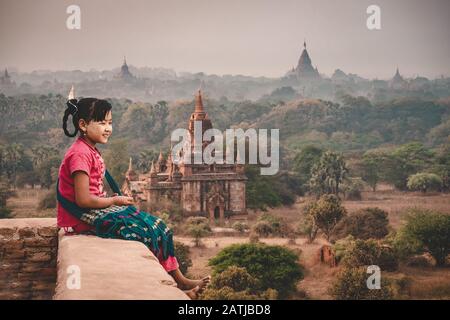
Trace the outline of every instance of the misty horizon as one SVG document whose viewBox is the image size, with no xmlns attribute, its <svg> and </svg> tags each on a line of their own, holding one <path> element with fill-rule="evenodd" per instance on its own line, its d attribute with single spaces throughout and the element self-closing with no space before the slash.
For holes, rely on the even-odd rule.
<svg viewBox="0 0 450 320">
<path fill-rule="evenodd" d="M 322 1 L 299 1 L 289 0 L 282 2 L 253 0 L 241 2 L 235 0 L 226 2 L 197 0 L 142 1 L 136 0 L 130 2 L 118 1 L 112 6 L 103 0 L 91 1 L 81 0 L 76 3 L 81 9 L 81 30 L 67 30 L 65 23 L 68 16 L 66 9 L 73 1 L 57 1 L 2 0 L 0 7 L 0 39 L 2 46 L 0 53 L 0 67 L 23 73 L 35 71 L 109 71 L 119 68 L 125 55 L 129 66 L 137 68 L 168 68 L 179 74 L 185 72 L 212 75 L 238 75 L 255 77 L 278 78 L 297 65 L 305 40 L 312 63 L 323 75 L 330 77 L 336 69 L 368 79 L 391 79 L 397 67 L 405 78 L 425 77 L 432 79 L 450 75 L 450 44 L 448 40 L 450 2 L 439 0 L 427 1 L 367 1 L 344 0 L 338 3 Z M 381 7 L 381 30 L 368 30 L 366 26 L 366 9 L 372 3 Z"/>
</svg>

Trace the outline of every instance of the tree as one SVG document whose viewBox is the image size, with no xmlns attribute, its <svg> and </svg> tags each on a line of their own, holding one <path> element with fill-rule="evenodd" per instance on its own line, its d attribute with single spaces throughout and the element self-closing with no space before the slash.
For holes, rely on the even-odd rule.
<svg viewBox="0 0 450 320">
<path fill-rule="evenodd" d="M 303 214 L 302 219 L 298 226 L 298 230 L 299 234 L 301 234 L 306 235 L 308 239 L 308 243 L 312 243 L 315 239 L 319 230 L 312 215 L 309 214 L 309 208 L 312 206 L 308 206 L 305 210 Z"/>
<path fill-rule="evenodd" d="M 419 209 L 415 209 L 410 212 L 406 219 L 406 223 L 399 231 L 395 240 L 394 244 L 398 251 L 406 254 L 421 253 L 425 251 L 430 253 L 436 260 L 437 265 L 442 266 L 446 263 L 446 258 L 450 252 L 450 215 L 429 210 Z"/>
<path fill-rule="evenodd" d="M 157 155 L 155 151 L 151 150 L 144 150 L 139 153 L 138 161 L 137 165 L 138 169 L 139 170 L 143 173 L 146 173 L 150 171 L 152 161 L 156 159 L 158 155 Z"/>
<path fill-rule="evenodd" d="M 281 298 L 285 298 L 296 290 L 296 283 L 303 278 L 303 272 L 302 268 L 298 263 L 298 255 L 286 248 L 279 246 L 271 246 L 263 244 L 235 244 L 225 248 L 218 253 L 214 258 L 210 259 L 208 265 L 213 267 L 213 275 L 223 273 L 229 266 L 236 266 L 245 268 L 250 275 L 259 281 L 261 292 L 270 288 L 277 290 Z"/>
<path fill-rule="evenodd" d="M 268 299 L 276 299 L 278 294 L 275 289 L 269 289 L 265 291 L 261 291 L 259 281 L 249 274 L 244 267 L 230 266 L 223 272 L 219 274 L 215 274 L 212 279 L 210 285 L 200 297 L 203 300 L 245 300 Z"/>
<path fill-rule="evenodd" d="M 401 190 L 405 190 L 407 187 L 407 178 L 411 175 L 421 171 L 432 164 L 434 157 L 434 153 L 427 149 L 420 143 L 408 143 L 410 144 L 403 145 L 395 149 L 389 156 L 388 160 L 383 165 L 385 172 L 385 177 L 386 181 L 391 182 L 396 187 Z"/>
<path fill-rule="evenodd" d="M 321 157 L 318 163 L 312 167 L 310 185 L 312 191 L 319 196 L 326 194 L 332 194 L 339 195 L 339 187 L 348 173 L 345 161 L 342 155 L 330 151 L 326 151 Z"/>
<path fill-rule="evenodd" d="M 40 185 L 49 189 L 56 181 L 58 176 L 58 171 L 61 160 L 58 156 L 52 156 L 47 158 L 41 163 L 39 165 L 35 170 L 35 174 L 38 176 Z"/>
<path fill-rule="evenodd" d="M 13 144 L 8 145 L 2 149 L 3 153 L 1 157 L 2 161 L 2 170 L 4 170 L 6 174 L 8 179 L 12 184 L 15 189 L 16 185 L 16 177 L 18 170 L 21 166 L 23 160 L 25 156 L 24 149 L 22 144 L 13 143 Z"/>
<path fill-rule="evenodd" d="M 345 268 L 339 273 L 337 278 L 330 289 L 330 292 L 333 297 L 338 300 L 384 300 L 393 298 L 393 291 L 388 281 L 383 277 L 381 277 L 381 290 L 370 290 L 367 285 L 367 279 L 369 275 L 365 267 L 360 267 L 358 268 Z"/>
<path fill-rule="evenodd" d="M 323 195 L 319 200 L 314 203 L 308 208 L 307 215 L 311 216 L 312 222 L 315 228 L 322 231 L 325 235 L 328 241 L 333 230 L 337 224 L 346 214 L 346 210 L 341 204 L 341 202 L 337 196 L 333 195 Z"/>
<path fill-rule="evenodd" d="M 200 239 L 205 236 L 211 233 L 211 229 L 209 225 L 208 219 L 204 217 L 189 217 L 187 220 L 187 230 L 189 234 L 194 238 L 195 245 L 197 248 L 200 244 Z"/>
<path fill-rule="evenodd" d="M 416 191 L 420 190 L 421 192 L 425 193 L 430 190 L 439 191 L 442 186 L 442 179 L 438 175 L 431 173 L 418 173 L 413 175 L 409 176 L 407 183 L 407 187 L 411 190 Z"/>
<path fill-rule="evenodd" d="M 124 182 L 124 175 L 128 168 L 129 162 L 128 145 L 128 141 L 125 139 L 119 139 L 110 142 L 107 149 L 104 154 L 105 163 L 106 167 L 111 174 L 120 186 Z"/>
<path fill-rule="evenodd" d="M 300 184 L 307 184 L 311 178 L 311 170 L 314 164 L 318 162 L 323 154 L 323 150 L 317 147 L 312 145 L 308 145 L 301 150 L 295 157 L 293 161 L 293 170 L 299 174 L 300 178 Z"/>
<path fill-rule="evenodd" d="M 281 199 L 279 195 L 273 186 L 272 181 L 273 177 L 259 175 L 259 166 L 249 165 L 245 165 L 245 173 L 248 179 L 246 187 L 246 200 L 247 208 L 254 209 L 267 210 L 267 207 L 275 207 L 281 205 Z"/>
<path fill-rule="evenodd" d="M 345 267 L 357 267 L 373 265 L 379 266 L 381 270 L 388 271 L 395 271 L 398 267 L 398 259 L 393 249 L 383 245 L 373 239 L 363 240 L 357 239 L 349 244 L 344 253 L 341 261 Z"/>
<path fill-rule="evenodd" d="M 339 222 L 334 231 L 335 236 L 338 238 L 343 238 L 349 235 L 359 239 L 366 239 L 373 238 L 380 239 L 385 237 L 388 233 L 389 220 L 388 219 L 388 213 L 382 209 L 376 208 L 367 208 L 361 209 L 345 217 Z"/>
<path fill-rule="evenodd" d="M 377 185 L 381 178 L 381 169 L 380 167 L 382 162 L 383 154 L 374 151 L 370 152 L 368 150 L 363 156 L 361 165 L 362 173 L 362 179 L 372 187 L 373 191 L 375 191 Z"/>
</svg>

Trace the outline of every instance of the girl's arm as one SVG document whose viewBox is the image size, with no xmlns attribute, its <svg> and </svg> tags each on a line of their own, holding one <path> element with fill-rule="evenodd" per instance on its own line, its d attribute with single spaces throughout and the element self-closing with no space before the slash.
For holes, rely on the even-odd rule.
<svg viewBox="0 0 450 320">
<path fill-rule="evenodd" d="M 118 196 L 102 198 L 94 195 L 90 194 L 89 189 L 89 176 L 83 171 L 75 171 L 73 174 L 74 178 L 75 200 L 76 204 L 80 207 L 85 208 L 92 208 L 97 209 L 106 208 L 113 205 L 129 205 L 133 204 L 133 198 L 131 197 Z"/>
</svg>

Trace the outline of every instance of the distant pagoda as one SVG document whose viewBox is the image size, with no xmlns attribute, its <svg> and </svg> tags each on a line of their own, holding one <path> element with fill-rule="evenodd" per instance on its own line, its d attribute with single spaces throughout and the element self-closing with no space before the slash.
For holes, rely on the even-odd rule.
<svg viewBox="0 0 450 320">
<path fill-rule="evenodd" d="M 124 55 L 124 60 L 122 65 L 121 68 L 120 73 L 115 76 L 116 79 L 126 80 L 130 80 L 135 78 L 133 74 L 130 72 L 126 61 L 126 57 Z"/>
<path fill-rule="evenodd" d="M 317 80 L 322 79 L 318 71 L 317 66 L 315 69 L 312 65 L 312 62 L 310 57 L 306 48 L 306 41 L 304 41 L 303 46 L 304 48 L 300 57 L 296 68 L 292 68 L 286 75 L 288 77 L 296 77 L 299 81 L 306 80 Z"/>
<path fill-rule="evenodd" d="M 397 66 L 396 72 L 393 78 L 390 80 L 389 85 L 392 88 L 397 89 L 401 89 L 406 87 L 407 85 L 407 81 L 401 76 L 399 72 L 399 68 Z"/>
<path fill-rule="evenodd" d="M 0 83 L 3 85 L 11 85 L 12 83 L 11 78 L 6 68 L 5 67 L 4 74 L 0 79 Z"/>
</svg>

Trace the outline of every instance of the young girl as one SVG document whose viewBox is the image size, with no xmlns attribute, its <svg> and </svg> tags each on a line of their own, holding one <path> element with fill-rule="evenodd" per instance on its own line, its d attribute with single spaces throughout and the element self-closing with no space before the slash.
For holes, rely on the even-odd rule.
<svg viewBox="0 0 450 320">
<path fill-rule="evenodd" d="M 59 169 L 59 177 L 57 185 L 58 211 L 57 220 L 58 226 L 64 228 L 65 232 L 73 234 L 88 233 L 107 238 L 116 238 L 139 241 L 145 244 L 158 258 L 162 266 L 174 279 L 182 290 L 192 299 L 196 299 L 209 282 L 209 277 L 198 280 L 187 279 L 180 271 L 178 263 L 173 251 L 172 231 L 167 227 L 161 219 L 144 212 L 139 212 L 133 205 L 133 198 L 128 196 L 121 196 L 119 188 L 107 171 L 99 150 L 94 146 L 98 143 L 106 144 L 112 133 L 112 107 L 107 101 L 94 98 L 84 98 L 79 101 L 69 98 L 63 119 L 63 129 L 65 134 L 70 137 L 74 137 L 79 132 L 79 136 L 66 153 Z M 111 197 L 107 197 L 103 184 L 104 173 L 115 194 Z M 70 114 L 75 130 L 71 135 L 67 129 L 67 121 Z"/>
</svg>

